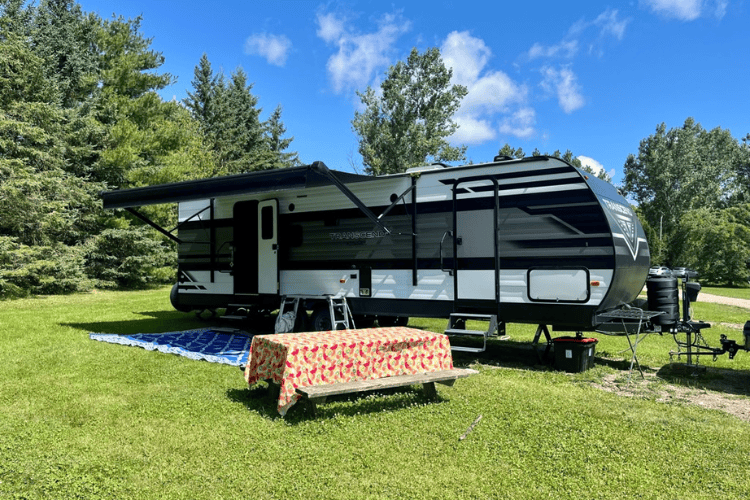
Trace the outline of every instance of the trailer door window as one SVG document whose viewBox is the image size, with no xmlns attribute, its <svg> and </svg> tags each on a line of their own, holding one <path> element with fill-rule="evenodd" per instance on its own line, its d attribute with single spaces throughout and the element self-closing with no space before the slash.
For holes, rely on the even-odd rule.
<svg viewBox="0 0 750 500">
<path fill-rule="evenodd" d="M 273 217 L 274 211 L 272 206 L 264 206 L 261 210 L 261 238 L 264 240 L 268 240 L 273 239 L 274 235 L 274 222 Z"/>
</svg>

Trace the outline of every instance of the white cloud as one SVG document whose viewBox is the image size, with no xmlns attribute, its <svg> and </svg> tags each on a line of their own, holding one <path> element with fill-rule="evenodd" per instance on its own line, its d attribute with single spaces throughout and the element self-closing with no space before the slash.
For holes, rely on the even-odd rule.
<svg viewBox="0 0 750 500">
<path fill-rule="evenodd" d="M 343 20 L 336 17 L 336 15 L 332 13 L 326 14 L 318 14 L 318 26 L 317 35 L 326 42 L 329 43 L 335 42 L 338 38 L 342 36 L 345 30 Z"/>
<path fill-rule="evenodd" d="M 338 48 L 338 52 L 332 55 L 328 60 L 327 67 L 335 92 L 339 93 L 349 89 L 361 89 L 371 82 L 376 72 L 380 69 L 389 65 L 391 61 L 390 57 L 394 46 L 399 36 L 409 30 L 411 24 L 396 14 L 385 15 L 378 23 L 377 31 L 370 33 L 355 33 L 348 29 L 344 20 L 331 13 L 325 14 L 319 13 L 317 17 L 318 29 L 316 33 L 322 39 Z"/>
<path fill-rule="evenodd" d="M 449 34 L 441 47 L 441 54 L 444 64 L 453 71 L 452 83 L 465 86 L 468 92 L 454 118 L 460 129 L 452 136 L 452 141 L 457 143 L 478 144 L 494 139 L 499 128 L 493 124 L 493 119 L 498 115 L 507 115 L 513 108 L 524 104 L 528 93 L 526 87 L 515 82 L 506 74 L 500 71 L 485 71 L 493 53 L 483 40 L 472 36 L 467 32 L 453 32 Z M 531 127 L 507 127 L 505 133 L 512 133 L 521 130 L 523 134 L 533 134 L 533 122 Z"/>
<path fill-rule="evenodd" d="M 453 83 L 468 86 L 475 82 L 479 77 L 479 75 L 488 62 L 491 56 L 491 51 L 481 39 L 472 36 L 467 32 L 457 32 L 455 31 L 450 33 L 441 46 L 441 56 L 446 67 L 453 69 Z"/>
<path fill-rule="evenodd" d="M 284 66 L 286 62 L 288 54 L 292 46 L 291 42 L 285 35 L 275 35 L 264 33 L 251 35 L 245 42 L 245 53 L 251 55 L 257 55 L 265 58 L 269 64 L 280 66 Z"/>
<path fill-rule="evenodd" d="M 578 51 L 578 40 L 563 40 L 557 44 L 549 46 L 544 46 L 536 42 L 529 50 L 527 54 L 529 59 L 558 57 L 571 58 L 575 56 Z"/>
<path fill-rule="evenodd" d="M 598 176 L 601 172 L 605 172 L 610 176 L 608 177 L 613 178 L 615 174 L 615 169 L 611 169 L 611 170 L 607 172 L 602 164 L 596 160 L 586 156 L 580 155 L 576 157 L 581 161 L 581 164 L 590 168 Z"/>
<path fill-rule="evenodd" d="M 488 119 L 481 119 L 473 116 L 463 115 L 456 115 L 453 120 L 460 126 L 457 130 L 451 137 L 451 143 L 455 145 L 462 144 L 480 144 L 494 139 L 496 135 L 492 122 Z"/>
<path fill-rule="evenodd" d="M 550 66 L 546 66 L 541 70 L 543 77 L 541 85 L 547 91 L 556 95 L 560 106 L 564 112 L 569 114 L 585 105 L 585 100 L 582 95 L 580 86 L 577 82 L 577 77 L 569 67 L 563 67 L 558 70 Z"/>
<path fill-rule="evenodd" d="M 581 45 L 585 42 L 589 47 L 589 53 L 601 54 L 601 47 L 607 38 L 614 38 L 620 41 L 624 38 L 625 32 L 630 20 L 621 18 L 618 10 L 607 9 L 593 20 L 579 20 L 571 26 L 565 36 L 557 44 L 545 45 L 537 42 L 525 53 L 529 60 L 541 58 L 553 58 L 572 59 L 579 53 Z"/>
<path fill-rule="evenodd" d="M 644 5 L 654 12 L 665 17 L 677 19 L 683 21 L 693 21 L 705 15 L 712 15 L 718 19 L 724 18 L 728 4 L 728 0 L 641 0 L 642 5 Z"/>
<path fill-rule="evenodd" d="M 521 138 L 526 139 L 531 137 L 535 134 L 536 114 L 534 109 L 529 107 L 525 107 L 516 111 L 511 115 L 504 118 L 499 127 L 499 131 L 504 134 L 512 135 Z"/>
<path fill-rule="evenodd" d="M 591 24 L 599 28 L 599 36 L 603 37 L 610 35 L 619 40 L 623 39 L 629 20 L 630 19 L 619 19 L 617 10 L 608 9 L 598 16 Z"/>
</svg>

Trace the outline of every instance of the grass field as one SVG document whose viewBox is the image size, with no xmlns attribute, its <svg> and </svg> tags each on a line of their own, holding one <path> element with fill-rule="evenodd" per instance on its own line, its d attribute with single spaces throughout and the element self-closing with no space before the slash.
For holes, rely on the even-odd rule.
<svg viewBox="0 0 750 500">
<path fill-rule="evenodd" d="M 196 319 L 170 310 L 167 288 L 141 292 L 112 292 L 0 302 L 0 498 L 174 498 L 197 499 L 236 498 L 430 498 L 577 499 L 581 498 L 724 499 L 749 498 L 750 424 L 724 412 L 684 403 L 664 403 L 648 390 L 640 397 L 624 397 L 595 388 L 594 383 L 612 375 L 626 386 L 630 359 L 624 337 L 599 336 L 596 367 L 582 374 L 565 374 L 533 363 L 529 358 L 509 359 L 500 340 L 493 341 L 487 356 L 454 355 L 455 365 L 478 368 L 480 374 L 458 381 L 453 388 L 439 386 L 440 400 L 427 403 L 417 388 L 338 399 L 322 407 L 314 419 L 298 404 L 282 420 L 264 387 L 247 388 L 238 368 L 89 340 L 88 332 L 125 333 L 170 331 L 197 327 Z M 724 324 L 745 323 L 750 310 L 697 302 L 694 315 L 716 323 L 704 336 L 715 346 L 721 333 L 740 340 L 742 332 Z M 669 363 L 672 336 L 651 335 L 639 346 L 639 360 L 651 375 Z M 705 364 L 744 373 L 750 370 L 750 353 L 741 352 L 731 361 L 725 356 Z M 529 342 L 534 335 L 534 326 L 508 325 L 511 342 Z M 442 332 L 445 321 L 415 319 L 410 325 Z M 701 388 L 706 375 L 668 382 Z M 482 419 L 464 441 L 458 439 L 481 414 Z M 728 396 L 750 403 L 749 390 Z"/>
<path fill-rule="evenodd" d="M 702 288 L 702 292 L 710 294 L 724 296 L 728 297 L 746 299 L 750 299 L 750 287 L 738 287 L 734 288 L 722 287 L 712 287 L 704 286 Z"/>
</svg>

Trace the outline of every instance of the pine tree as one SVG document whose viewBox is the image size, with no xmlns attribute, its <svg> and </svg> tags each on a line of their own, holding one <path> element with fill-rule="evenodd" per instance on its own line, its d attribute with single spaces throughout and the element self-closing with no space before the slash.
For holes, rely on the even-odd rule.
<svg viewBox="0 0 750 500">
<path fill-rule="evenodd" d="M 293 137 L 285 138 L 286 128 L 281 120 L 282 108 L 279 104 L 264 125 L 266 135 L 265 135 L 268 146 L 275 156 L 274 164 L 273 168 L 279 168 L 299 165 L 300 161 L 297 152 L 286 152 L 294 138 Z"/>
</svg>

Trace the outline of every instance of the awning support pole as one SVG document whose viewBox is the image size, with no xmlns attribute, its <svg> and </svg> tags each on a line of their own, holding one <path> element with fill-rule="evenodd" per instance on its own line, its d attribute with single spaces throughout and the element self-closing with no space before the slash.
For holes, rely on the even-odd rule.
<svg viewBox="0 0 750 500">
<path fill-rule="evenodd" d="M 155 229 L 163 234 L 175 242 L 181 245 L 182 241 L 177 237 L 142 214 L 130 207 L 126 207 L 125 210 Z"/>
<path fill-rule="evenodd" d="M 386 234 L 392 233 L 367 206 L 343 183 L 328 168 L 323 162 L 318 161 L 313 163 L 310 167 L 328 179 L 351 201 L 374 223 Z"/>
</svg>

